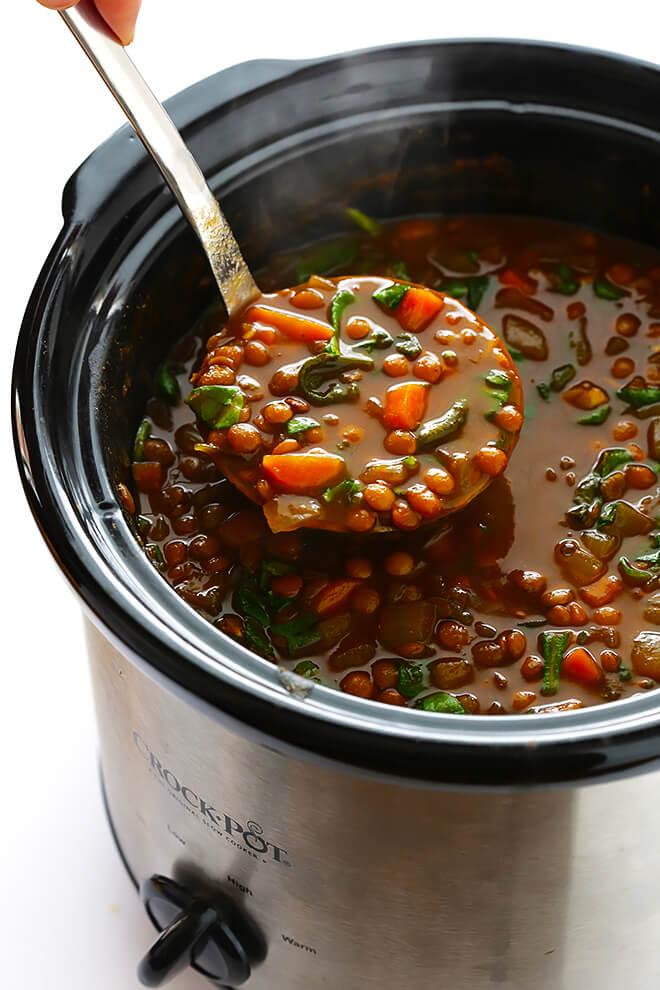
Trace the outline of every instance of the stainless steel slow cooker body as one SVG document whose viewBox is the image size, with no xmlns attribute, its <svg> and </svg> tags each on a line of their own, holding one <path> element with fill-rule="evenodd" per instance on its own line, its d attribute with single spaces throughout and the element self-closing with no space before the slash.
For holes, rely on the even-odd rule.
<svg viewBox="0 0 660 990">
<path fill-rule="evenodd" d="M 14 427 L 23 482 L 37 521 L 85 608 L 108 809 L 120 848 L 158 926 L 176 925 L 141 969 L 152 986 L 186 960 L 219 985 L 291 990 L 358 984 L 368 990 L 502 987 L 574 990 L 579 985 L 647 990 L 660 976 L 655 940 L 660 865 L 650 834 L 660 798 L 657 770 L 660 703 L 656 692 L 569 715 L 458 718 L 378 706 L 300 681 L 257 658 L 210 627 L 168 587 L 142 553 L 115 497 L 116 483 L 127 478 L 130 444 L 157 362 L 214 292 L 198 250 L 134 136 L 125 128 L 95 152 L 68 183 L 63 197 L 64 226 L 34 290 L 19 339 L 14 377 Z M 556 216 L 658 244 L 660 212 L 660 73 L 653 67 L 593 52 L 524 43 L 446 42 L 394 47 L 309 63 L 248 63 L 204 81 L 172 100 L 169 108 L 219 196 L 253 268 L 275 251 L 341 229 L 346 204 L 382 216 L 424 211 L 508 212 Z"/>
</svg>

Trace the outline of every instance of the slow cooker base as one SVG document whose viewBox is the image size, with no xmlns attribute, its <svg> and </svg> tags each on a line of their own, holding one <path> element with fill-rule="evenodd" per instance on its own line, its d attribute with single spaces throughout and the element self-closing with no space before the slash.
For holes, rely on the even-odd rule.
<svg viewBox="0 0 660 990">
<path fill-rule="evenodd" d="M 108 801 L 105 784 L 102 766 L 99 759 L 98 771 L 101 794 L 106 819 L 114 845 L 123 866 L 136 892 L 139 890 L 139 883 L 129 865 L 121 845 L 113 820 Z"/>
</svg>

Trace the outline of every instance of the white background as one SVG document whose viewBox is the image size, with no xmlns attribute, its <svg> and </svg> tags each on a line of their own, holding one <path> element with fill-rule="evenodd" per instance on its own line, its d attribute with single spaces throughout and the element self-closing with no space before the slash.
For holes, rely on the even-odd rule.
<svg viewBox="0 0 660 990">
<path fill-rule="evenodd" d="M 38 6 L 35 0 L 4 0 L 0 84 L 3 132 L 0 171 L 1 372 L 5 414 L 0 426 L 1 592 L 4 649 L 0 667 L 0 983 L 14 990 L 136 990 L 135 963 L 154 935 L 117 857 L 102 811 L 97 772 L 95 731 L 78 606 L 37 532 L 22 495 L 11 447 L 8 400 L 14 343 L 28 296 L 60 224 L 59 199 L 65 179 L 96 145 L 122 123 L 122 115 L 57 15 Z M 574 0 L 556 0 L 551 4 L 472 0 L 461 3 L 335 0 L 326 6 L 291 0 L 235 3 L 221 0 L 145 0 L 132 55 L 156 94 L 163 99 L 185 86 L 230 64 L 257 57 L 301 58 L 384 43 L 432 37 L 489 36 L 539 38 L 608 49 L 650 60 L 660 60 L 660 43 L 651 0 L 618 5 Z M 204 982 L 185 974 L 171 985 L 174 990 L 202 990 Z"/>
</svg>

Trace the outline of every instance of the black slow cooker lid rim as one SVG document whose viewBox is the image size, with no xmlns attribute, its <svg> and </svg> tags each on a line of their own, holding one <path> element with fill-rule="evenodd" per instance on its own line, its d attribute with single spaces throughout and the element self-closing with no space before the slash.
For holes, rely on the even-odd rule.
<svg viewBox="0 0 660 990">
<path fill-rule="evenodd" d="M 228 67 L 187 87 L 162 102 L 186 140 L 191 130 L 202 127 L 206 119 L 228 105 L 239 107 L 244 101 L 262 96 L 285 79 L 291 81 L 359 59 L 363 63 L 387 57 L 391 59 L 410 57 L 411 53 L 431 52 L 440 45 L 451 50 L 476 48 L 481 57 L 491 51 L 500 54 L 509 48 L 509 54 L 529 53 L 538 68 L 546 58 L 583 59 L 591 63 L 591 76 L 600 67 L 607 78 L 610 67 L 626 71 L 629 82 L 648 73 L 657 81 L 660 66 L 644 60 L 602 49 L 540 39 L 481 37 L 462 37 L 414 40 L 337 53 L 317 58 L 297 60 L 283 59 L 254 59 Z M 126 179 L 135 170 L 156 168 L 136 137 L 129 123 L 123 125 L 89 154 L 66 182 L 62 197 L 63 218 L 69 223 L 98 210 L 105 201 L 97 182 L 103 159 L 111 166 L 109 174 L 124 171 Z M 571 91 L 570 74 L 560 73 L 558 79 L 566 78 L 567 89 Z M 224 96 L 220 103 L 217 98 L 219 90 Z"/>
<path fill-rule="evenodd" d="M 314 694 L 329 694 L 333 713 L 346 709 L 346 697 L 325 688 L 314 689 L 310 698 L 302 703 L 282 691 L 281 685 L 269 685 L 266 691 L 247 691 L 245 684 L 228 676 L 215 657 L 212 669 L 200 664 L 200 656 L 180 643 L 163 648 L 163 629 L 141 616 L 131 615 L 127 600 L 99 569 L 93 546 L 62 516 L 59 500 L 64 492 L 53 460 L 41 459 L 42 449 L 37 440 L 39 432 L 39 387 L 35 376 L 57 287 L 55 275 L 67 252 L 74 232 L 69 221 L 44 266 L 42 285 L 35 288 L 22 328 L 16 360 L 14 383 L 31 466 L 22 472 L 31 505 L 47 539 L 71 581 L 94 612 L 111 616 L 111 625 L 126 643 L 138 643 L 150 662 L 175 682 L 188 685 L 214 699 L 218 706 L 239 710 L 244 718 L 258 726 L 265 711 L 278 715 L 274 728 L 294 741 L 304 738 L 307 747 L 338 753 L 341 733 L 351 762 L 370 762 L 355 744 L 367 744 L 384 755 L 384 740 L 395 741 L 399 758 L 401 749 L 412 746 L 413 774 L 427 770 L 437 777 L 437 745 L 443 745 L 443 780 L 454 775 L 447 770 L 454 752 L 460 768 L 460 779 L 465 779 L 468 757 L 466 751 L 476 746 L 484 766 L 476 778 L 500 779 L 495 766 L 501 757 L 508 769 L 504 776 L 508 781 L 538 779 L 550 750 L 570 746 L 574 758 L 582 744 L 592 751 L 620 743 L 618 765 L 640 765 L 653 756 L 623 752 L 626 743 L 657 732 L 660 714 L 651 710 L 650 697 L 616 703 L 616 717 L 610 706 L 572 714 L 570 724 L 561 716 L 529 717 L 501 716 L 487 735 L 472 731 L 484 718 L 473 718 L 457 724 L 455 717 L 413 712 L 414 730 L 405 736 L 395 733 L 390 711 L 373 732 L 372 710 L 380 708 L 358 699 L 349 699 L 357 707 L 357 717 L 341 725 L 312 703 Z M 84 238 L 85 228 L 78 225 L 74 236 Z M 16 449 L 23 447 L 15 422 Z M 525 759 L 513 759 L 525 746 Z M 571 779 L 563 766 L 560 779 Z M 603 761 L 598 759 L 599 769 L 586 776 L 601 772 Z M 181 663 L 181 653 L 187 654 L 185 668 Z M 240 657 L 242 648 L 231 642 Z"/>
</svg>

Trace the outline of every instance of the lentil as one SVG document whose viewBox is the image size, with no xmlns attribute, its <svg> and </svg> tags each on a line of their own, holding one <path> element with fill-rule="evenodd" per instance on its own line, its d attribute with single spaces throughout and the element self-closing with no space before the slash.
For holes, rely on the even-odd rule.
<svg viewBox="0 0 660 990">
<path fill-rule="evenodd" d="M 390 377 L 401 377 L 409 374 L 409 363 L 406 357 L 402 355 L 390 355 L 384 359 L 382 367 L 383 372 Z"/>
<path fill-rule="evenodd" d="M 351 598 L 351 605 L 354 610 L 360 613 L 367 615 L 373 614 L 378 611 L 381 604 L 381 597 L 376 589 L 365 585 L 361 585 L 354 592 Z"/>
<path fill-rule="evenodd" d="M 343 677 L 340 683 L 341 690 L 352 695 L 363 698 L 371 698 L 373 694 L 373 684 L 370 675 L 365 671 L 352 671 Z"/>
<path fill-rule="evenodd" d="M 392 687 L 378 693 L 376 700 L 388 704 L 400 706 L 406 706 L 407 702 L 403 695 Z"/>
<path fill-rule="evenodd" d="M 519 690 L 514 693 L 511 700 L 511 707 L 516 711 L 522 711 L 530 706 L 536 699 L 536 694 L 531 691 Z"/>
<path fill-rule="evenodd" d="M 424 481 L 427 487 L 433 492 L 438 495 L 448 495 L 452 493 L 456 486 L 456 482 L 450 473 L 445 469 L 441 467 L 434 467 L 427 470 L 424 475 Z"/>
</svg>

